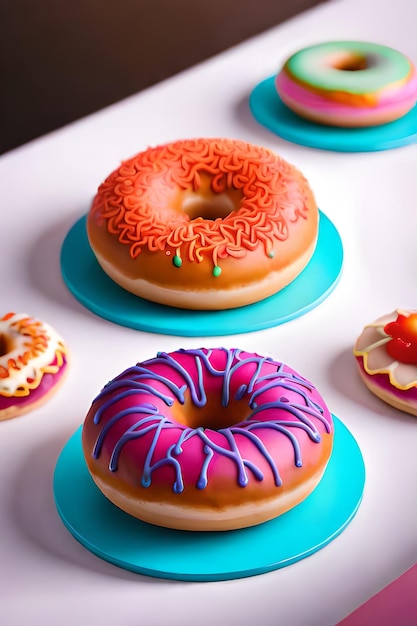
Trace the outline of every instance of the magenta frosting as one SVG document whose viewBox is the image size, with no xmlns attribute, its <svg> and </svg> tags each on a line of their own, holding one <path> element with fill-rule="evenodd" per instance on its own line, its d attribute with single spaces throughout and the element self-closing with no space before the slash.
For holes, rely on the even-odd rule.
<svg viewBox="0 0 417 626">
<path fill-rule="evenodd" d="M 41 400 L 43 396 L 49 393 L 54 386 L 60 381 L 66 370 L 67 362 L 64 356 L 64 360 L 62 365 L 56 374 L 48 373 L 43 374 L 42 378 L 38 387 L 30 391 L 29 395 L 23 396 L 10 396 L 12 397 L 5 396 L 0 393 L 0 411 L 16 406 L 19 410 L 22 408 L 37 402 Z M 56 366 L 56 361 L 52 364 Z"/>
<path fill-rule="evenodd" d="M 152 484 L 171 484 L 174 492 L 180 493 L 189 484 L 203 490 L 208 483 L 212 472 L 236 475 L 239 486 L 245 487 L 250 480 L 262 481 L 265 475 L 271 476 L 278 487 L 282 484 L 280 468 L 290 465 L 300 467 L 320 444 L 323 434 L 333 432 L 332 417 L 316 388 L 289 367 L 272 359 L 234 349 L 213 349 L 181 350 L 172 353 L 159 353 L 155 358 L 130 368 L 105 386 L 93 403 L 86 421 L 91 420 L 98 426 L 98 433 L 92 456 L 98 458 L 105 453 L 110 472 L 117 472 L 121 455 L 128 459 L 128 464 L 137 467 L 137 479 L 145 488 Z M 191 428 L 174 418 L 185 404 L 197 411 L 213 401 L 213 393 L 226 412 L 232 402 L 232 413 L 241 402 L 245 410 L 238 420 L 230 419 L 230 425 L 216 429 L 209 425 Z"/>
<path fill-rule="evenodd" d="M 417 387 L 412 387 L 409 389 L 399 389 L 390 382 L 389 375 L 381 373 L 377 374 L 370 374 L 364 369 L 362 357 L 356 357 L 359 367 L 366 377 L 370 377 L 375 384 L 391 394 L 404 401 L 408 400 L 412 403 L 417 402 Z"/>
</svg>

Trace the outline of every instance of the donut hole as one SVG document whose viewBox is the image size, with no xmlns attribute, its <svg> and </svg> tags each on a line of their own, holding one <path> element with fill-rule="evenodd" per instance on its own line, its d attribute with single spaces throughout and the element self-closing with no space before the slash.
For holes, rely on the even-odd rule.
<svg viewBox="0 0 417 626">
<path fill-rule="evenodd" d="M 176 421 L 183 424 L 188 427 L 194 429 L 201 428 L 215 430 L 230 427 L 243 421 L 248 418 L 251 412 L 247 399 L 237 400 L 231 398 L 227 407 L 223 408 L 219 394 L 207 394 L 207 403 L 202 407 L 197 407 L 190 399 L 175 416 Z"/>
<path fill-rule="evenodd" d="M 200 196 L 198 192 L 187 195 L 182 202 L 182 211 L 187 214 L 191 220 L 199 218 L 210 220 L 214 220 L 218 218 L 223 219 L 226 217 L 238 208 L 229 195 L 225 193 L 215 195 L 211 198 Z"/>
<path fill-rule="evenodd" d="M 7 354 L 12 351 L 13 348 L 12 343 L 8 337 L 8 336 L 4 334 L 0 334 L 0 357 L 1 357 Z"/>
<path fill-rule="evenodd" d="M 190 220 L 201 219 L 210 220 L 223 219 L 240 208 L 243 197 L 242 191 L 231 187 L 220 193 L 213 191 L 211 183 L 212 177 L 204 172 L 199 172 L 200 183 L 198 189 L 191 189 L 179 190 L 172 201 L 172 206 L 183 214 L 187 215 Z"/>
<path fill-rule="evenodd" d="M 364 70 L 368 67 L 367 60 L 365 56 L 356 54 L 347 54 L 340 57 L 333 62 L 332 67 L 337 70 L 351 72 Z"/>
</svg>

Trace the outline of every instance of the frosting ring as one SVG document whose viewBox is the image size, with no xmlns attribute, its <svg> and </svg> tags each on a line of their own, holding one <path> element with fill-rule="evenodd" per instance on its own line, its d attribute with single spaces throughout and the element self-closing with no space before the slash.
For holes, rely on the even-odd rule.
<svg viewBox="0 0 417 626">
<path fill-rule="evenodd" d="M 24 314 L 9 313 L 0 318 L 0 420 L 8 419 L 27 412 L 44 402 L 63 380 L 66 369 L 68 357 L 66 346 L 63 341 L 49 325 Z"/>
<path fill-rule="evenodd" d="M 155 302 L 191 309 L 225 309 L 252 303 L 274 294 L 296 278 L 311 258 L 316 245 L 318 230 L 318 210 L 312 193 L 305 178 L 292 166 L 267 149 L 232 139 L 197 139 L 176 142 L 148 149 L 125 162 L 104 181 L 97 193 L 87 219 L 87 232 L 91 247 L 104 271 L 118 284 L 136 295 Z"/>
<path fill-rule="evenodd" d="M 181 350 L 169 354 L 159 353 L 155 358 L 128 369 L 106 385 L 93 402 L 83 425 L 83 449 L 89 471 L 100 490 L 117 506 L 139 519 L 158 525 L 187 530 L 225 530 L 253 525 L 275 517 L 296 505 L 311 493 L 320 480 L 331 454 L 333 435 L 332 417 L 316 388 L 289 367 L 272 359 L 234 349 L 213 349 Z"/>
<path fill-rule="evenodd" d="M 367 42 L 342 41 L 323 43 L 305 48 L 297 52 L 288 59 L 276 78 L 276 89 L 283 102 L 296 113 L 310 120 L 337 126 L 370 126 L 389 122 L 403 116 L 414 106 L 417 99 L 417 75 L 413 64 L 400 51 L 381 45 Z"/>
</svg>

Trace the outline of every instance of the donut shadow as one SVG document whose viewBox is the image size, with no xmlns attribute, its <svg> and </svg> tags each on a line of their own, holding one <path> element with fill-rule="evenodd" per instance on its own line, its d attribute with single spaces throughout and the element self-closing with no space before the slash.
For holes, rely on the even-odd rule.
<svg viewBox="0 0 417 626">
<path fill-rule="evenodd" d="M 78 313 L 85 312 L 84 308 L 72 295 L 66 287 L 61 274 L 60 267 L 60 257 L 62 244 L 68 232 L 77 219 L 77 214 L 72 213 L 67 216 L 51 224 L 33 244 L 26 252 L 27 259 L 26 263 L 29 281 L 37 290 L 49 300 L 58 303 L 66 308 Z"/>
<path fill-rule="evenodd" d="M 54 502 L 52 482 L 56 461 L 63 446 L 72 433 L 69 433 L 44 441 L 22 460 L 20 467 L 15 476 L 11 479 L 12 485 L 10 502 L 8 507 L 14 528 L 18 529 L 20 533 L 43 553 L 47 553 L 51 558 L 63 561 L 74 567 L 92 571 L 97 574 L 130 581 L 136 581 L 151 583 L 179 583 L 179 581 L 150 577 L 126 570 L 101 559 L 89 551 L 83 546 L 69 533 L 60 519 Z"/>
<path fill-rule="evenodd" d="M 331 386 L 355 404 L 365 409 L 374 415 L 378 420 L 385 419 L 391 420 L 394 419 L 404 422 L 415 421 L 415 417 L 404 412 L 386 403 L 371 392 L 366 386 L 360 377 L 353 353 L 353 347 L 349 347 L 340 352 L 328 365 L 328 376 Z"/>
<path fill-rule="evenodd" d="M 306 153 L 316 154 L 318 149 L 320 150 L 320 158 L 329 161 L 330 165 L 334 165 L 335 154 L 344 154 L 328 150 L 323 150 L 314 146 L 302 145 L 293 141 L 286 139 L 273 130 L 265 126 L 254 117 L 249 104 L 251 92 L 250 92 L 235 103 L 235 118 L 243 128 L 248 130 L 255 135 L 256 139 L 251 140 L 254 144 L 259 145 L 268 146 L 278 154 L 284 155 L 286 150 L 291 150 L 291 160 L 297 159 L 298 155 L 305 158 Z"/>
<path fill-rule="evenodd" d="M 270 146 L 272 141 L 274 142 L 273 150 L 277 152 L 285 152 L 285 149 L 291 148 L 291 152 L 304 153 L 307 148 L 287 140 L 271 130 L 268 129 L 256 120 L 251 111 L 249 103 L 250 93 L 249 93 L 236 102 L 235 109 L 235 117 L 241 126 L 255 135 L 256 139 L 250 140 L 257 145 Z"/>
<path fill-rule="evenodd" d="M 358 374 L 352 347 L 347 347 L 337 354 L 333 359 L 329 361 L 327 371 L 331 386 L 347 398 L 355 402 L 361 402 L 361 395 L 363 384 Z M 363 398 L 366 399 L 366 394 L 363 394 Z"/>
<path fill-rule="evenodd" d="M 280 143 L 287 144 L 289 143 L 259 123 L 254 117 L 251 111 L 249 103 L 250 97 L 250 92 L 245 95 L 236 102 L 234 111 L 236 119 L 244 128 L 254 133 L 259 139 L 255 142 L 261 145 L 268 145 L 268 141 L 272 138 L 278 139 Z"/>
</svg>

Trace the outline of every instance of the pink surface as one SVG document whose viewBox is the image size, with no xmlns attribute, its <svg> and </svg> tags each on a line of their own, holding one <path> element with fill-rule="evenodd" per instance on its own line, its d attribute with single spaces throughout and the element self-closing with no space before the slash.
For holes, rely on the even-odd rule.
<svg viewBox="0 0 417 626">
<path fill-rule="evenodd" d="M 417 564 L 416 564 L 394 581 L 339 623 L 339 626 L 415 626 L 417 623 Z"/>
</svg>

